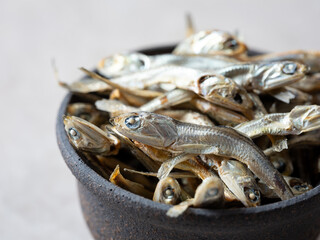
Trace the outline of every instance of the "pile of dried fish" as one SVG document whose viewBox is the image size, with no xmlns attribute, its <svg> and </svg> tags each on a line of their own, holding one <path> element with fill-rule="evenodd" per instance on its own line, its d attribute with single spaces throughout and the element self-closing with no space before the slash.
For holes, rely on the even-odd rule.
<svg viewBox="0 0 320 240">
<path fill-rule="evenodd" d="M 70 141 L 86 162 L 102 176 L 122 188 L 158 202 L 173 205 L 168 212 L 168 216 L 177 217 L 190 206 L 212 208 L 253 207 L 281 200 L 286 200 L 310 190 L 319 183 L 320 163 L 320 108 L 319 104 L 320 98 L 320 52 L 298 51 L 248 56 L 246 45 L 235 36 L 223 31 L 214 30 L 192 33 L 169 54 L 148 56 L 141 53 L 116 54 L 104 59 L 99 63 L 95 72 L 81 68 L 88 76 L 71 84 L 59 83 L 74 93 L 73 102 L 69 104 L 64 120 L 65 128 Z"/>
</svg>

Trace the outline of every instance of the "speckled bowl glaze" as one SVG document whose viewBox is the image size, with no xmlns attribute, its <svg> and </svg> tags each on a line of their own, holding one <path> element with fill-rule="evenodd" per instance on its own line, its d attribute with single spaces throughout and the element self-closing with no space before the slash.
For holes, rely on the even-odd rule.
<svg viewBox="0 0 320 240">
<path fill-rule="evenodd" d="M 83 214 L 91 232 L 95 239 L 171 239 L 178 240 L 205 239 L 228 240 L 233 239 L 256 240 L 271 239 L 297 239 L 316 239 L 320 232 L 320 185 L 304 194 L 288 200 L 265 205 L 254 208 L 222 209 L 211 210 L 190 208 L 183 215 L 177 218 L 168 218 L 166 213 L 170 206 L 154 202 L 119 188 L 100 176 L 85 163 L 71 145 L 64 130 L 62 117 L 66 111 L 67 104 L 72 100 L 72 94 L 68 94 L 62 102 L 58 115 L 56 129 L 58 144 L 62 155 L 67 165 L 78 181 L 79 195 Z M 161 47 L 140 51 L 150 55 L 170 52 L 173 47 Z"/>
</svg>

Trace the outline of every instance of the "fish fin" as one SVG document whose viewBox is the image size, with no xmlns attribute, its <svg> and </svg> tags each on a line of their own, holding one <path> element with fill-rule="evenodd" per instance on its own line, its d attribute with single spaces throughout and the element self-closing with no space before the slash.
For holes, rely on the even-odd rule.
<svg viewBox="0 0 320 240">
<path fill-rule="evenodd" d="M 162 179 L 168 176 L 174 167 L 178 164 L 185 161 L 193 156 L 194 155 L 186 154 L 182 154 L 175 157 L 164 162 L 163 162 L 158 171 L 157 177 L 160 179 Z"/>
<path fill-rule="evenodd" d="M 195 30 L 192 17 L 190 13 L 186 13 L 185 20 L 186 18 L 186 36 L 187 38 L 194 34 L 195 32 Z"/>
<path fill-rule="evenodd" d="M 272 96 L 280 101 L 284 102 L 285 103 L 289 104 L 291 100 L 295 98 L 295 95 L 289 91 L 285 89 L 281 89 L 273 92 L 270 92 L 270 96 L 271 94 Z"/>
</svg>

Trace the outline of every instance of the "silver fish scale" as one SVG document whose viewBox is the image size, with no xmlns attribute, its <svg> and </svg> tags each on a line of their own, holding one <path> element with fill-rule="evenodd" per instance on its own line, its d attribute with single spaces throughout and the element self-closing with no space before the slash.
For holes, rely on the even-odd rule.
<svg viewBox="0 0 320 240">
<path fill-rule="evenodd" d="M 177 130 L 178 128 L 178 140 L 181 145 L 188 144 L 211 145 L 212 147 L 216 146 L 219 150 L 219 154 L 232 156 L 232 157 L 236 156 L 240 158 L 248 159 L 250 157 L 248 153 L 245 149 L 251 148 L 254 143 L 249 139 L 241 135 L 235 131 L 229 128 L 214 127 L 214 128 L 188 124 L 179 124 Z M 224 130 L 233 131 L 237 138 L 225 132 Z M 196 154 L 200 154 L 200 152 L 197 152 L 197 149 L 189 149 Z"/>
<path fill-rule="evenodd" d="M 242 123 L 233 128 L 240 132 L 246 135 L 251 138 L 254 138 L 259 136 L 263 134 L 262 133 L 258 134 L 256 133 L 259 133 L 259 128 L 260 130 L 261 126 L 267 126 L 267 125 L 276 121 L 278 121 L 287 115 L 284 113 L 274 113 L 276 114 L 272 114 L 266 115 L 266 116 L 256 120 L 254 120 L 247 122 Z"/>
</svg>

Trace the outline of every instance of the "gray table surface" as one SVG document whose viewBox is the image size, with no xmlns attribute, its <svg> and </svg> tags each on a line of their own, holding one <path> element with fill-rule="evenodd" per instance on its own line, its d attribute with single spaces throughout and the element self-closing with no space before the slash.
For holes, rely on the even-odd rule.
<svg viewBox="0 0 320 240">
<path fill-rule="evenodd" d="M 236 1 L 181 1 L 141 1 L 121 1 L 98 0 L 94 1 L 74 0 L 41 0 L 17 1 L 1 0 L 0 5 L 0 67 L 1 71 L 0 90 L 1 117 L 0 132 L 0 144 L 2 151 L 0 174 L 0 239 L 92 239 L 82 217 L 77 196 L 75 180 L 65 165 L 57 147 L 55 136 L 55 119 L 58 107 L 66 92 L 57 85 L 50 62 L 54 57 L 62 80 L 70 82 L 82 75 L 78 69 L 82 66 L 91 68 L 104 56 L 127 50 L 176 42 L 182 39 L 185 33 L 184 16 L 186 12 L 192 13 L 197 29 L 220 29 L 239 32 L 243 40 L 251 47 L 269 51 L 282 51 L 296 49 L 319 49 L 320 35 L 317 24 L 320 13 L 320 1 Z"/>
</svg>

